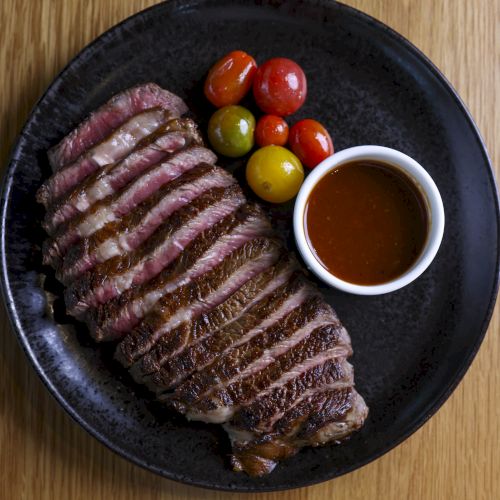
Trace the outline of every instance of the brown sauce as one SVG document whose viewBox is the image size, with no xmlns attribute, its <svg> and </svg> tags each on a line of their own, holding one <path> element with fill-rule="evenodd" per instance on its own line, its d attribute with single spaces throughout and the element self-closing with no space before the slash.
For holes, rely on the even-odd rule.
<svg viewBox="0 0 500 500">
<path fill-rule="evenodd" d="M 305 227 L 308 244 L 324 267 L 335 276 L 350 283 L 362 285 L 373 285 L 387 282 L 401 275 L 409 269 L 419 256 L 425 244 L 428 230 L 428 219 L 425 201 L 419 190 L 408 176 L 387 164 L 370 161 L 357 161 L 343 165 L 321 178 L 312 191 L 306 204 L 305 217 Z"/>
</svg>

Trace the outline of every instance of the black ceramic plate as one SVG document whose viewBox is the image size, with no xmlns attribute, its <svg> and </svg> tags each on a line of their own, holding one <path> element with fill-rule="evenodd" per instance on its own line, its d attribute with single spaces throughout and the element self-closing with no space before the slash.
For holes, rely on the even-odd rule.
<svg viewBox="0 0 500 500">
<path fill-rule="evenodd" d="M 334 2 L 237 2 L 229 1 L 169 2 L 144 11 L 112 29 L 80 53 L 58 77 L 37 104 L 21 134 L 4 181 L 1 228 L 3 290 L 14 328 L 35 369 L 60 403 L 88 431 L 112 449 L 136 463 L 172 479 L 206 487 L 247 491 L 275 490 L 308 485 L 346 473 L 380 456 L 410 435 L 430 417 L 448 397 L 466 371 L 484 336 L 496 297 L 499 259 L 498 203 L 492 171 L 481 139 L 463 104 L 436 68 L 406 40 L 368 16 Z M 364 428 L 343 445 L 304 450 L 266 477 L 256 480 L 229 470 L 227 441 L 220 427 L 188 423 L 182 418 L 158 408 L 111 358 L 111 349 L 95 347 L 84 330 L 62 313 L 60 290 L 51 274 L 41 267 L 40 211 L 33 194 L 49 172 L 45 151 L 113 93 L 139 82 L 152 80 L 184 97 L 199 119 L 206 122 L 209 112 L 199 86 L 208 67 L 225 52 L 238 48 L 250 52 L 261 62 L 272 56 L 291 57 L 301 64 L 309 79 L 308 101 L 293 120 L 308 116 L 321 120 L 333 134 L 337 150 L 360 144 L 378 144 L 399 149 L 419 161 L 435 179 L 443 197 L 447 220 L 443 244 L 435 261 L 424 275 L 407 288 L 382 297 L 358 297 L 324 289 L 352 336 L 357 387 L 372 410 Z M 273 211 L 274 220 L 289 239 L 291 207 Z M 55 299 L 55 318 L 47 312 L 47 303 Z M 241 164 L 230 165 L 241 174 Z"/>
</svg>

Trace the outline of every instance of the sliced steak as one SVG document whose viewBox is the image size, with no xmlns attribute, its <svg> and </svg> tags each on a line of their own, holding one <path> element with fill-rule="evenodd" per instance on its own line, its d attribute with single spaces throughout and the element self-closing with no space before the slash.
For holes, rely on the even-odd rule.
<svg viewBox="0 0 500 500">
<path fill-rule="evenodd" d="M 71 283 L 75 278 L 96 265 L 116 256 L 125 254 L 134 250 L 152 235 L 155 230 L 175 211 L 188 204 L 203 193 L 215 187 L 225 188 L 236 183 L 235 178 L 222 168 L 207 164 L 201 164 L 162 187 L 154 193 L 131 212 L 122 218 L 107 224 L 102 228 L 73 246 L 65 256 L 58 277 L 63 283 Z"/>
<path fill-rule="evenodd" d="M 101 340 L 110 340 L 121 337 L 123 333 L 131 330 L 145 315 L 164 294 L 172 292 L 176 288 L 200 276 L 220 263 L 227 255 L 247 242 L 258 236 L 271 235 L 272 230 L 268 221 L 261 209 L 257 205 L 245 205 L 196 237 L 175 260 L 153 279 L 139 286 L 128 290 L 111 301 L 90 311 L 87 320 L 94 338 Z M 224 175 L 232 179 L 225 171 Z M 192 172 L 201 168 L 197 167 Z M 184 174 L 180 179 L 188 174 Z M 213 169 L 218 167 L 209 167 Z"/>
<path fill-rule="evenodd" d="M 36 195 L 48 210 L 42 225 L 51 236 L 43 245 L 44 263 L 54 266 L 57 276 L 67 287 L 64 295 L 68 313 L 87 322 L 95 340 L 119 340 L 114 356 L 135 379 L 156 393 L 157 399 L 192 420 L 223 424 L 232 444 L 232 468 L 256 476 L 271 472 L 280 460 L 293 455 L 301 448 L 344 439 L 363 424 L 369 409 L 354 387 L 353 369 L 347 360 L 352 353 L 349 335 L 335 314 L 278 239 L 262 209 L 248 202 L 232 175 L 214 165 L 216 156 L 204 147 L 194 121 L 179 116 L 187 109 L 181 99 L 151 83 L 124 91 L 96 111 L 48 153 L 55 172 Z"/>
<path fill-rule="evenodd" d="M 137 145 L 143 139 L 158 129 L 169 117 L 163 109 L 151 109 L 132 117 L 101 142 L 94 146 L 79 157 L 72 163 L 56 171 L 40 188 L 37 193 L 37 200 L 47 208 L 54 203 L 58 203 L 63 196 L 68 193 L 87 177 L 101 167 L 115 162 L 127 156 Z"/>
<path fill-rule="evenodd" d="M 244 433 L 235 432 L 229 425 L 225 428 L 229 432 L 233 447 L 233 456 L 231 460 L 235 471 L 244 471 L 253 476 L 258 476 L 270 473 L 274 468 L 279 460 L 292 456 L 301 448 L 305 446 L 318 446 L 330 441 L 338 441 L 344 438 L 360 427 L 365 419 L 368 411 L 365 403 L 353 387 L 335 387 L 335 382 L 332 387 L 328 387 L 312 392 L 298 403 L 284 413 L 282 417 L 275 423 L 271 431 L 261 436 L 252 438 Z"/>
<path fill-rule="evenodd" d="M 325 424 L 322 412 L 326 412 L 330 416 L 336 420 L 345 415 L 352 407 L 352 401 L 354 393 L 352 387 L 344 387 L 340 388 L 331 388 L 320 390 L 312 391 L 297 404 L 288 409 L 280 419 L 275 422 L 272 431 L 280 435 L 288 436 L 293 435 L 297 437 L 310 435 L 320 428 L 317 424 L 321 424 L 321 428 Z"/>
<path fill-rule="evenodd" d="M 277 241 L 266 238 L 259 238 L 246 243 L 226 257 L 219 265 L 196 280 L 161 298 L 152 312 L 142 321 L 140 325 L 124 338 L 118 346 L 115 357 L 126 366 L 130 366 L 152 348 L 159 338 L 182 323 L 196 317 L 220 304 L 250 279 L 276 262 L 280 255 L 280 245 Z"/>
<path fill-rule="evenodd" d="M 353 368 L 344 358 L 327 357 L 321 360 L 319 356 L 308 360 L 307 364 L 301 372 L 288 377 L 284 383 L 274 383 L 251 403 L 243 407 L 224 425 L 225 429 L 229 434 L 233 445 L 256 444 L 264 437 L 279 437 L 276 431 L 276 424 L 286 414 L 290 415 L 295 407 L 316 394 L 329 390 L 335 390 L 349 388 L 353 385 Z"/>
<path fill-rule="evenodd" d="M 350 355 L 351 349 L 345 332 L 339 322 L 335 325 L 328 325 L 316 328 L 310 335 L 296 345 L 274 359 L 270 364 L 260 371 L 254 371 L 245 377 L 239 378 L 228 385 L 215 390 L 204 396 L 196 405 L 196 411 L 204 414 L 204 418 L 220 423 L 229 420 L 240 406 L 252 402 L 254 398 L 276 381 L 283 385 L 289 379 L 309 368 L 311 363 L 319 366 L 331 357 L 340 358 Z"/>
<path fill-rule="evenodd" d="M 234 429 L 255 433 L 263 433 L 271 431 L 276 421 L 280 419 L 286 411 L 299 402 L 309 394 L 326 385 L 336 387 L 340 385 L 348 386 L 352 385 L 353 374 L 352 367 L 344 358 L 336 356 L 336 350 L 327 346 L 323 352 L 314 354 L 312 358 L 299 362 L 292 372 L 285 373 L 282 380 L 278 380 L 258 395 L 255 399 L 238 410 L 231 419 L 230 424 Z M 321 340 L 327 340 L 330 334 L 337 335 L 336 329 L 330 325 L 316 329 L 313 333 L 319 333 Z"/>
<path fill-rule="evenodd" d="M 299 448 L 278 437 L 269 435 L 266 440 L 263 438 L 256 442 L 245 443 L 233 442 L 233 454 L 230 459 L 234 472 L 245 472 L 252 477 L 258 477 L 266 475 L 272 472 L 280 460 L 284 460 L 296 454 Z"/>
<path fill-rule="evenodd" d="M 70 133 L 48 152 L 49 161 L 54 171 L 74 161 L 88 149 L 101 141 L 117 128 L 133 116 L 147 109 L 160 108 L 168 112 L 173 117 L 182 116 L 187 110 L 185 103 L 177 96 L 153 83 L 147 83 L 132 87 L 113 96 L 109 101 L 93 112 Z"/>
<path fill-rule="evenodd" d="M 179 356 L 188 349 L 209 336 L 216 334 L 219 330 L 232 321 L 240 319 L 250 308 L 264 297 L 283 285 L 297 269 L 297 263 L 287 255 L 283 255 L 276 264 L 268 268 L 253 277 L 215 308 L 189 321 L 185 322 L 163 335 L 149 352 L 142 357 L 140 362 L 133 366 L 133 373 L 139 381 L 145 374 L 152 377 L 142 380 L 147 382 L 151 389 L 157 392 L 163 392 L 170 383 L 170 371 L 167 367 L 164 371 L 163 366 L 175 356 Z"/>
<path fill-rule="evenodd" d="M 59 225 L 67 221 L 79 213 L 85 212 L 93 203 L 115 193 L 140 174 L 153 165 L 165 159 L 170 154 L 191 144 L 203 144 L 195 123 L 191 120 L 186 118 L 176 118 L 167 121 L 154 132 L 141 141 L 131 153 L 120 162 L 107 165 L 93 173 L 77 186 L 59 202 L 51 206 L 44 218 L 43 226 L 49 234 L 53 234 Z"/>
<path fill-rule="evenodd" d="M 51 265 L 57 269 L 61 263 L 61 259 L 65 254 L 69 247 L 84 237 L 88 237 L 109 223 L 123 217 L 164 185 L 201 163 L 214 163 L 217 157 L 208 149 L 198 146 L 191 146 L 174 154 L 165 161 L 152 167 L 142 175 L 119 191 L 92 205 L 88 211 L 78 215 L 67 223 L 60 226 L 54 236 L 45 242 L 43 250 L 44 263 Z"/>
<path fill-rule="evenodd" d="M 347 437 L 362 426 L 368 414 L 368 408 L 364 400 L 355 389 L 351 387 L 350 400 L 350 409 L 340 418 L 333 418 L 332 411 L 324 411 L 316 418 L 310 419 L 297 436 L 296 446 L 320 446 L 332 441 L 337 444 Z"/>
<path fill-rule="evenodd" d="M 132 286 L 137 286 L 151 279 L 175 259 L 194 238 L 204 230 L 216 223 L 245 203 L 245 198 L 238 185 L 234 185 L 226 188 L 212 188 L 168 217 L 152 236 L 136 249 L 128 254 L 116 256 L 96 266 L 71 284 L 65 291 L 65 300 L 68 313 L 80 318 L 89 307 L 96 307 L 116 297 Z"/>
<path fill-rule="evenodd" d="M 317 295 L 315 290 L 301 289 L 297 294 L 295 307 L 285 316 L 277 320 L 274 324 L 245 343 L 231 349 L 206 368 L 196 373 L 189 379 L 178 387 L 171 398 L 172 405 L 179 411 L 187 414 L 188 418 L 211 422 L 212 415 L 207 415 L 199 412 L 195 406 L 206 393 L 212 391 L 220 389 L 241 378 L 264 369 L 278 356 L 285 352 L 305 338 L 313 330 L 318 327 L 336 321 L 331 308 Z"/>
<path fill-rule="evenodd" d="M 302 272 L 295 272 L 289 280 L 249 308 L 244 315 L 230 323 L 216 333 L 187 348 L 184 352 L 174 357 L 162 366 L 162 383 L 165 389 L 172 389 L 194 372 L 202 370 L 216 359 L 224 355 L 230 348 L 234 348 L 246 342 L 266 329 L 295 308 L 304 295 L 304 289 L 301 294 L 297 292 L 305 288 Z"/>
</svg>

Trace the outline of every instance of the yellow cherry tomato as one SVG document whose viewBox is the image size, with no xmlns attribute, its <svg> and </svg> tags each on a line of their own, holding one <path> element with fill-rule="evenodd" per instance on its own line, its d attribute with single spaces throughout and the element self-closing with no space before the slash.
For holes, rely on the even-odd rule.
<svg viewBox="0 0 500 500">
<path fill-rule="evenodd" d="M 270 145 L 257 150 L 250 158 L 247 164 L 246 171 L 246 178 L 248 183 L 252 189 L 258 196 L 266 201 L 274 203 L 281 203 L 292 199 L 297 193 L 304 179 L 304 173 L 302 165 L 299 159 L 290 151 L 282 146 Z"/>
</svg>

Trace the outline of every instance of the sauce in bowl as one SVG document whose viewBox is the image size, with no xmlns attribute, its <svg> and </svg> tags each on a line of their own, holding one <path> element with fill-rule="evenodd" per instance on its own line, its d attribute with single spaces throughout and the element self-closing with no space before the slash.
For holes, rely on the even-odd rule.
<svg viewBox="0 0 500 500">
<path fill-rule="evenodd" d="M 428 234 L 429 224 L 425 199 L 413 180 L 400 170 L 387 164 L 373 161 L 359 160 L 341 165 L 321 178 L 313 188 L 306 203 L 304 215 L 304 222 L 306 237 L 309 246 L 323 267 L 340 279 L 357 285 L 375 285 L 388 282 L 400 276 L 412 267 L 424 248 Z"/>
</svg>

